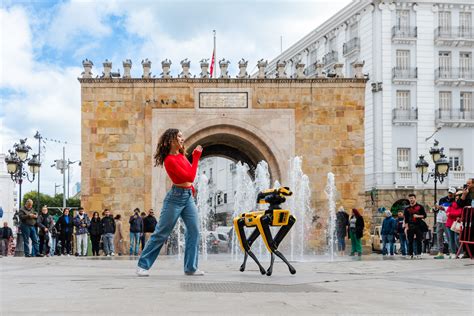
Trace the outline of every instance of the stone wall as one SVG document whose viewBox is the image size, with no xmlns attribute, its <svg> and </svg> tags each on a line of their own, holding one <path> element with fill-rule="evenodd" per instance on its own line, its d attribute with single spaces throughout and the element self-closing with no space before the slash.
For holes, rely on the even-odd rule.
<svg viewBox="0 0 474 316">
<path fill-rule="evenodd" d="M 213 129 L 228 130 L 229 134 L 240 130 L 243 141 L 253 136 L 258 145 L 250 146 L 249 152 L 269 159 L 273 165 L 272 176 L 286 180 L 287 162 L 292 155 L 303 156 L 303 171 L 309 176 L 312 188 L 312 206 L 315 211 L 314 229 L 311 239 L 314 248 L 325 244 L 325 228 L 328 215 L 324 190 L 328 171 L 336 174 L 336 184 L 340 197 L 338 204 L 348 209 L 355 207 L 363 209 L 365 201 L 364 190 L 364 107 L 365 79 L 305 79 L 299 80 L 265 79 L 81 79 L 82 117 L 82 204 L 89 212 L 109 208 L 115 213 L 120 213 L 127 218 L 135 207 L 145 210 L 154 208 L 159 211 L 162 194 L 169 185 L 161 169 L 152 167 L 152 157 L 157 137 L 171 124 L 183 122 L 183 126 L 174 125 L 190 135 L 192 143 L 187 142 L 187 146 L 192 146 L 212 135 Z M 231 91 L 235 89 L 248 91 L 248 106 L 244 108 L 199 108 L 196 91 Z M 368 218 L 366 222 L 370 223 L 371 212 L 365 212 Z M 128 224 L 123 227 L 128 232 Z"/>
</svg>

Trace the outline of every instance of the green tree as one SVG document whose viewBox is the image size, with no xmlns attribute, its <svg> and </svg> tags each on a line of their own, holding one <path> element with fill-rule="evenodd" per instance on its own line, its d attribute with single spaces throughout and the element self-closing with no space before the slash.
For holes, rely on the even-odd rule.
<svg viewBox="0 0 474 316">
<path fill-rule="evenodd" d="M 46 205 L 49 207 L 63 207 L 63 194 L 57 194 L 56 196 L 52 197 L 46 194 L 40 193 L 40 203 L 39 207 Z M 32 199 L 35 205 L 35 209 L 39 210 L 37 203 L 37 191 L 31 191 L 23 195 L 23 206 L 27 199 Z M 69 198 L 66 202 L 66 207 L 80 207 L 81 203 L 80 199 Z"/>
</svg>

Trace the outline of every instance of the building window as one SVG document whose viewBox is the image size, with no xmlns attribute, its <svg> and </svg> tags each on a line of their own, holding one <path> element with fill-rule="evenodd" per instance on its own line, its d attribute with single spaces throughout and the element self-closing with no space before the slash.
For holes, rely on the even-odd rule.
<svg viewBox="0 0 474 316">
<path fill-rule="evenodd" d="M 224 193 L 224 202 L 226 205 L 227 201 L 227 193 Z"/>
<path fill-rule="evenodd" d="M 439 29 L 441 34 L 446 33 L 444 34 L 449 33 L 451 26 L 451 12 L 447 11 L 440 11 L 438 16 L 439 20 Z"/>
<path fill-rule="evenodd" d="M 397 10 L 396 13 L 396 25 L 399 30 L 405 30 L 409 28 L 410 27 L 409 10 Z"/>
<path fill-rule="evenodd" d="M 350 25 L 349 30 L 349 40 L 354 38 L 358 37 L 358 23 L 354 23 Z"/>
<path fill-rule="evenodd" d="M 439 68 L 442 70 L 450 70 L 451 68 L 451 53 L 449 52 L 439 52 Z"/>
<path fill-rule="evenodd" d="M 236 164 L 235 163 L 231 163 L 229 166 L 230 172 L 235 172 L 236 168 Z"/>
<path fill-rule="evenodd" d="M 397 109 L 406 110 L 410 110 L 410 91 L 398 90 L 396 94 L 396 101 Z"/>
<path fill-rule="evenodd" d="M 469 78 L 472 67 L 472 54 L 469 52 L 460 52 L 459 58 L 459 62 L 460 74 L 461 78 Z"/>
<path fill-rule="evenodd" d="M 452 107 L 452 97 L 451 92 L 444 91 L 440 91 L 442 92 L 439 92 L 439 109 L 442 111 L 451 111 Z"/>
<path fill-rule="evenodd" d="M 450 149 L 449 151 L 449 155 L 450 171 L 462 171 L 464 170 L 463 165 L 463 150 L 461 149 Z"/>
<path fill-rule="evenodd" d="M 408 69 L 410 65 L 410 51 L 408 50 L 397 50 L 396 53 L 396 68 L 401 69 Z"/>
<path fill-rule="evenodd" d="M 472 111 L 472 93 L 470 92 L 461 92 L 460 95 L 460 107 L 461 111 L 465 111 L 469 112 Z"/>
<path fill-rule="evenodd" d="M 411 170 L 410 163 L 410 148 L 397 148 L 397 171 L 404 172 L 409 171 Z"/>
<path fill-rule="evenodd" d="M 460 36 L 464 36 L 471 35 L 472 31 L 471 29 L 472 25 L 472 21 L 471 12 L 460 12 L 460 19 L 459 24 L 460 28 L 459 33 L 460 31 Z"/>
</svg>

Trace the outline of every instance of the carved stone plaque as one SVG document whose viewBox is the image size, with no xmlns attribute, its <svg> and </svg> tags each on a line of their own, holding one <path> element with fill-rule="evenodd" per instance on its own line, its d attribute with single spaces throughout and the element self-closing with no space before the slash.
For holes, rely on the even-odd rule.
<svg viewBox="0 0 474 316">
<path fill-rule="evenodd" d="M 199 92 L 199 108 L 248 108 L 248 92 Z"/>
</svg>

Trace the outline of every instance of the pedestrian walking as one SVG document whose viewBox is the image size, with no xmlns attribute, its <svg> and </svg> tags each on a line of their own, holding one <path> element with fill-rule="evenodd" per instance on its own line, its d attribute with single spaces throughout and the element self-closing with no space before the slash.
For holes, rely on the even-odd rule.
<svg viewBox="0 0 474 316">
<path fill-rule="evenodd" d="M 91 240 L 92 250 L 92 255 L 95 256 L 99 256 L 100 246 L 100 242 L 102 234 L 102 225 L 101 220 L 97 211 L 95 211 L 92 216 L 92 218 L 90 222 L 89 231 Z"/>
<path fill-rule="evenodd" d="M 139 259 L 136 272 L 138 276 L 148 276 L 148 271 L 151 267 L 156 259 L 163 245 L 172 231 L 179 217 L 181 217 L 186 227 L 184 263 L 184 271 L 185 275 L 205 275 L 198 267 L 199 229 L 198 214 L 194 199 L 194 188 L 192 184 L 195 178 L 199 160 L 202 153 L 202 148 L 199 144 L 192 154 L 192 165 L 187 159 L 185 155 L 184 138 L 181 132 L 177 129 L 168 129 L 160 137 L 154 157 L 155 161 L 155 166 L 164 166 L 167 173 L 173 184 L 172 188 L 168 191 L 164 200 L 159 222 L 144 249 Z"/>
<path fill-rule="evenodd" d="M 125 253 L 123 248 L 124 234 L 122 228 L 121 214 L 117 214 L 114 219 L 116 228 L 114 236 L 114 242 L 115 252 L 120 256 Z"/>
<path fill-rule="evenodd" d="M 81 206 L 78 210 L 78 213 L 74 219 L 74 224 L 76 228 L 76 239 L 77 245 L 76 250 L 79 256 L 87 256 L 88 244 L 88 235 L 89 231 L 88 229 L 90 225 L 90 220 L 84 210 Z"/>
<path fill-rule="evenodd" d="M 23 208 L 20 209 L 19 213 L 19 217 L 21 222 L 20 229 L 23 235 L 24 247 L 24 251 L 25 257 L 30 257 L 34 256 L 39 257 L 44 257 L 39 251 L 39 243 L 37 231 L 36 227 L 38 215 L 33 208 L 33 201 L 30 199 L 28 199 L 25 204 Z M 32 249 L 30 253 L 30 246 L 29 248 L 30 238 L 32 243 Z"/>
<path fill-rule="evenodd" d="M 39 250 L 41 254 L 50 256 L 50 248 L 49 244 L 51 243 L 51 231 L 54 226 L 54 221 L 52 216 L 48 212 L 47 206 L 43 206 L 37 220 L 37 225 L 39 229 Z"/>
<path fill-rule="evenodd" d="M 398 212 L 397 223 L 397 227 L 396 236 L 397 238 L 400 242 L 400 252 L 404 258 L 407 254 L 407 238 L 406 236 L 404 227 L 405 227 L 404 217 L 404 213 L 401 211 Z"/>
<path fill-rule="evenodd" d="M 103 234 L 102 236 L 104 247 L 104 251 L 106 256 L 113 256 L 115 255 L 114 250 L 114 245 L 113 241 L 116 228 L 115 226 L 115 222 L 108 209 L 104 209 L 104 216 L 101 221 L 102 225 L 102 230 Z"/>
<path fill-rule="evenodd" d="M 138 254 L 139 247 L 141 234 L 143 233 L 143 221 L 141 216 L 140 215 L 140 211 L 137 207 L 134 211 L 134 215 L 130 217 L 129 221 L 130 227 L 130 249 L 129 253 L 131 256 L 133 255 L 137 256 Z"/>
<path fill-rule="evenodd" d="M 342 206 L 341 206 L 336 214 L 336 235 L 338 243 L 338 250 L 341 256 L 344 256 L 345 252 L 345 238 L 346 238 L 349 226 L 349 216 Z"/>
<path fill-rule="evenodd" d="M 59 253 L 64 255 L 68 255 L 68 256 L 72 254 L 71 243 L 73 232 L 74 227 L 72 218 L 70 215 L 70 209 L 66 207 L 63 211 L 63 215 L 59 218 L 57 224 L 56 222 L 56 227 L 58 231 L 60 243 L 61 243 L 61 249 Z"/>
<path fill-rule="evenodd" d="M 351 240 L 351 256 L 354 256 L 356 252 L 360 257 L 362 254 L 362 247 L 361 238 L 363 237 L 364 225 L 364 221 L 362 216 L 357 209 L 353 208 L 352 211 L 352 215 L 349 222 L 349 237 Z"/>
<path fill-rule="evenodd" d="M 417 203 L 416 199 L 416 195 L 412 193 L 413 194 L 409 194 L 409 199 L 410 205 L 406 208 L 404 212 L 405 222 L 405 233 L 408 239 L 408 254 L 411 259 L 419 258 L 422 250 L 423 230 L 423 225 L 427 225 L 422 220 L 427 217 L 425 210 L 423 206 Z"/>
<path fill-rule="evenodd" d="M 390 256 L 394 256 L 394 236 L 397 229 L 397 222 L 392 216 L 392 214 L 390 210 L 386 210 L 385 213 L 385 218 L 383 221 L 381 230 L 382 240 L 383 241 L 382 254 L 384 256 L 388 254 L 387 245 L 389 249 Z"/>
<path fill-rule="evenodd" d="M 8 226 L 8 222 L 4 222 L 2 228 L 0 228 L 0 256 L 8 256 L 9 247 L 9 243 L 13 240 L 13 234 L 12 229 Z"/>
</svg>

